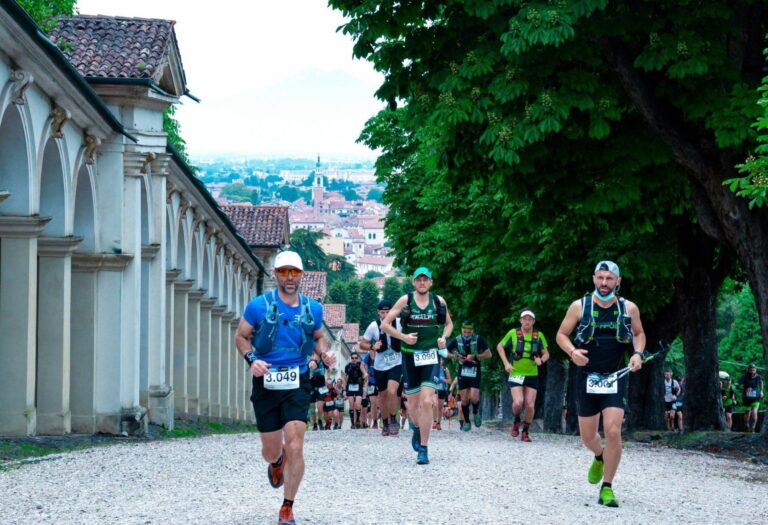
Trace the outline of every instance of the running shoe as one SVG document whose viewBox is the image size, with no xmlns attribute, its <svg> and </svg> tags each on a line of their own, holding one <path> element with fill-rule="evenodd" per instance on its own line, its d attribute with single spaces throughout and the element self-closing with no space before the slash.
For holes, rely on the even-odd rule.
<svg viewBox="0 0 768 525">
<path fill-rule="evenodd" d="M 268 479 L 271 486 L 276 489 L 282 486 L 284 481 L 283 471 L 285 463 L 284 456 L 284 451 L 278 460 L 280 464 L 278 465 L 271 463 L 268 466 Z"/>
<path fill-rule="evenodd" d="M 389 435 L 395 437 L 397 437 L 399 433 L 400 427 L 400 426 L 397 421 L 392 421 L 389 425 Z"/>
<path fill-rule="evenodd" d="M 471 423 L 463 423 L 462 426 L 462 430 L 466 432 L 470 431 L 471 429 Z"/>
<path fill-rule="evenodd" d="M 476 427 L 480 427 L 482 423 L 482 418 L 480 412 L 478 412 L 474 414 L 474 423 Z"/>
<path fill-rule="evenodd" d="M 418 427 L 414 427 L 412 439 L 412 447 L 414 451 L 419 452 L 421 447 L 420 442 L 420 430 Z"/>
<path fill-rule="evenodd" d="M 588 471 L 588 479 L 589 483 L 593 484 L 597 484 L 602 480 L 604 467 L 604 462 L 594 459 Z"/>
<path fill-rule="evenodd" d="M 437 424 L 436 422 L 435 430 L 439 430 L 438 431 L 442 430 L 441 425 L 439 422 Z"/>
<path fill-rule="evenodd" d="M 390 429 L 388 424 L 384 424 L 383 422 L 382 427 L 381 436 L 386 437 L 390 435 Z"/>
<path fill-rule="evenodd" d="M 532 441 L 527 431 L 523 431 L 521 435 L 521 441 L 524 442 L 530 442 Z"/>
<path fill-rule="evenodd" d="M 598 504 L 610 507 L 616 508 L 620 506 L 619 501 L 616 499 L 612 489 L 612 487 L 605 486 L 601 488 L 598 501 Z"/>
<path fill-rule="evenodd" d="M 378 428 L 378 421 L 374 421 L 372 428 L 372 429 L 377 430 Z"/>
<path fill-rule="evenodd" d="M 519 435 L 520 423 L 519 421 L 515 421 L 512 426 L 510 430 L 510 433 L 511 437 L 515 438 Z"/>
<path fill-rule="evenodd" d="M 421 446 L 420 446 L 418 451 L 417 458 L 417 464 L 422 465 L 430 464 L 429 463 L 428 455 L 427 448 L 428 447 Z"/>
<path fill-rule="evenodd" d="M 280 510 L 278 520 L 278 525 L 297 525 L 292 511 L 292 507 L 287 505 L 283 505 Z"/>
<path fill-rule="evenodd" d="M 435 421 L 433 421 L 432 426 L 432 430 L 436 430 L 437 428 L 438 423 Z"/>
<path fill-rule="evenodd" d="M 314 424 L 313 425 L 312 431 L 318 431 L 318 426 L 316 423 Z"/>
</svg>

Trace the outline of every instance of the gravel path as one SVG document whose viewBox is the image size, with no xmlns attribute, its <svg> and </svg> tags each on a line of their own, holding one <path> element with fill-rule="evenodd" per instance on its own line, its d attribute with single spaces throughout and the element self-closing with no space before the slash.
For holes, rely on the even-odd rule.
<svg viewBox="0 0 768 525">
<path fill-rule="evenodd" d="M 407 430 L 397 438 L 382 438 L 377 431 L 350 431 L 308 432 L 305 449 L 308 467 L 294 508 L 299 524 L 372 524 L 613 523 L 761 523 L 768 509 L 768 468 L 697 453 L 628 444 L 614 487 L 623 507 L 609 510 L 596 504 L 597 489 L 585 480 L 591 457 L 575 437 L 533 435 L 534 443 L 524 443 L 483 427 L 464 434 L 455 428 L 432 434 L 429 466 L 417 466 Z M 105 447 L 60 455 L 0 473 L 0 523 L 5 524 L 274 524 L 283 493 L 269 488 L 257 434 L 240 434 Z"/>
</svg>

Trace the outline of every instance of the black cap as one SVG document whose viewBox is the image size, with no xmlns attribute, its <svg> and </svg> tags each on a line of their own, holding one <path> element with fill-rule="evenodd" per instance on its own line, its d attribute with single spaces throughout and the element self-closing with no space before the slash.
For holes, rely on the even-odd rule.
<svg viewBox="0 0 768 525">
<path fill-rule="evenodd" d="M 392 304 L 390 301 L 386 300 L 381 300 L 378 304 L 377 309 L 379 310 L 386 309 L 390 309 L 392 308 Z"/>
</svg>

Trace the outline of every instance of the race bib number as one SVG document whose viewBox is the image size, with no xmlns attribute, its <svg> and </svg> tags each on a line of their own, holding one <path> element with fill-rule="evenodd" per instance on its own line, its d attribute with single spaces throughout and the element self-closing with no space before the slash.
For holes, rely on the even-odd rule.
<svg viewBox="0 0 768 525">
<path fill-rule="evenodd" d="M 509 376 L 509 382 L 514 384 L 523 385 L 525 380 L 525 376 Z"/>
<path fill-rule="evenodd" d="M 270 368 L 268 373 L 264 377 L 264 385 L 265 389 L 274 390 L 290 390 L 299 388 L 299 379 L 300 375 L 298 366 L 292 367 L 274 367 Z"/>
<path fill-rule="evenodd" d="M 617 378 L 615 373 L 606 375 L 592 372 L 587 376 L 586 392 L 590 394 L 613 394 L 617 393 Z"/>
<path fill-rule="evenodd" d="M 360 391 L 360 385 L 358 384 L 350 384 L 349 386 L 348 384 L 347 391 L 350 392 L 355 393 Z"/>
<path fill-rule="evenodd" d="M 329 391 L 330 390 L 326 387 L 322 387 L 318 389 L 318 393 L 321 395 L 326 395 Z"/>
<path fill-rule="evenodd" d="M 325 404 L 326 407 L 333 407 L 334 405 L 334 401 L 326 401 Z"/>
<path fill-rule="evenodd" d="M 461 376 L 463 377 L 472 378 L 476 378 L 477 376 L 477 367 L 462 367 L 461 372 Z"/>
<path fill-rule="evenodd" d="M 335 403 L 336 407 L 341 408 L 343 409 L 344 405 L 344 400 L 342 399 L 338 400 L 336 400 Z"/>
<path fill-rule="evenodd" d="M 759 391 L 754 389 L 752 389 L 747 392 L 746 393 L 746 397 L 752 398 L 756 398 L 759 397 Z"/>
<path fill-rule="evenodd" d="M 437 356 L 437 349 L 432 349 L 426 350 L 418 350 L 414 351 L 414 362 L 415 366 L 422 366 L 433 365 L 438 363 Z"/>
<path fill-rule="evenodd" d="M 369 385 L 368 390 L 368 395 L 371 395 L 375 394 L 375 388 L 377 388 L 373 385 Z"/>
<path fill-rule="evenodd" d="M 383 355 L 384 362 L 385 366 L 393 366 L 398 364 L 399 356 L 393 350 L 387 350 Z"/>
</svg>

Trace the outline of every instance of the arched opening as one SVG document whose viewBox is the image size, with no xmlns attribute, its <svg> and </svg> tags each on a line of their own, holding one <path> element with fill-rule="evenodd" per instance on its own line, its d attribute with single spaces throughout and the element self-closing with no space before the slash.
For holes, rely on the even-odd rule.
<svg viewBox="0 0 768 525">
<path fill-rule="evenodd" d="M 40 198 L 40 216 L 52 218 L 45 226 L 42 235 L 62 237 L 66 235 L 65 228 L 66 222 L 65 189 L 64 180 L 65 176 L 58 145 L 55 140 L 48 140 L 44 150 L 41 171 Z"/>
<path fill-rule="evenodd" d="M 6 109 L 0 124 L 0 192 L 6 192 L 10 193 L 0 204 L 0 213 L 7 215 L 31 215 L 29 164 L 29 153 L 20 111 L 14 104 Z"/>
<path fill-rule="evenodd" d="M 74 218 L 73 227 L 73 235 L 83 239 L 78 246 L 77 251 L 91 253 L 96 251 L 95 200 L 94 196 L 95 192 L 94 183 L 91 174 L 84 164 L 80 169 L 76 178 Z"/>
</svg>

